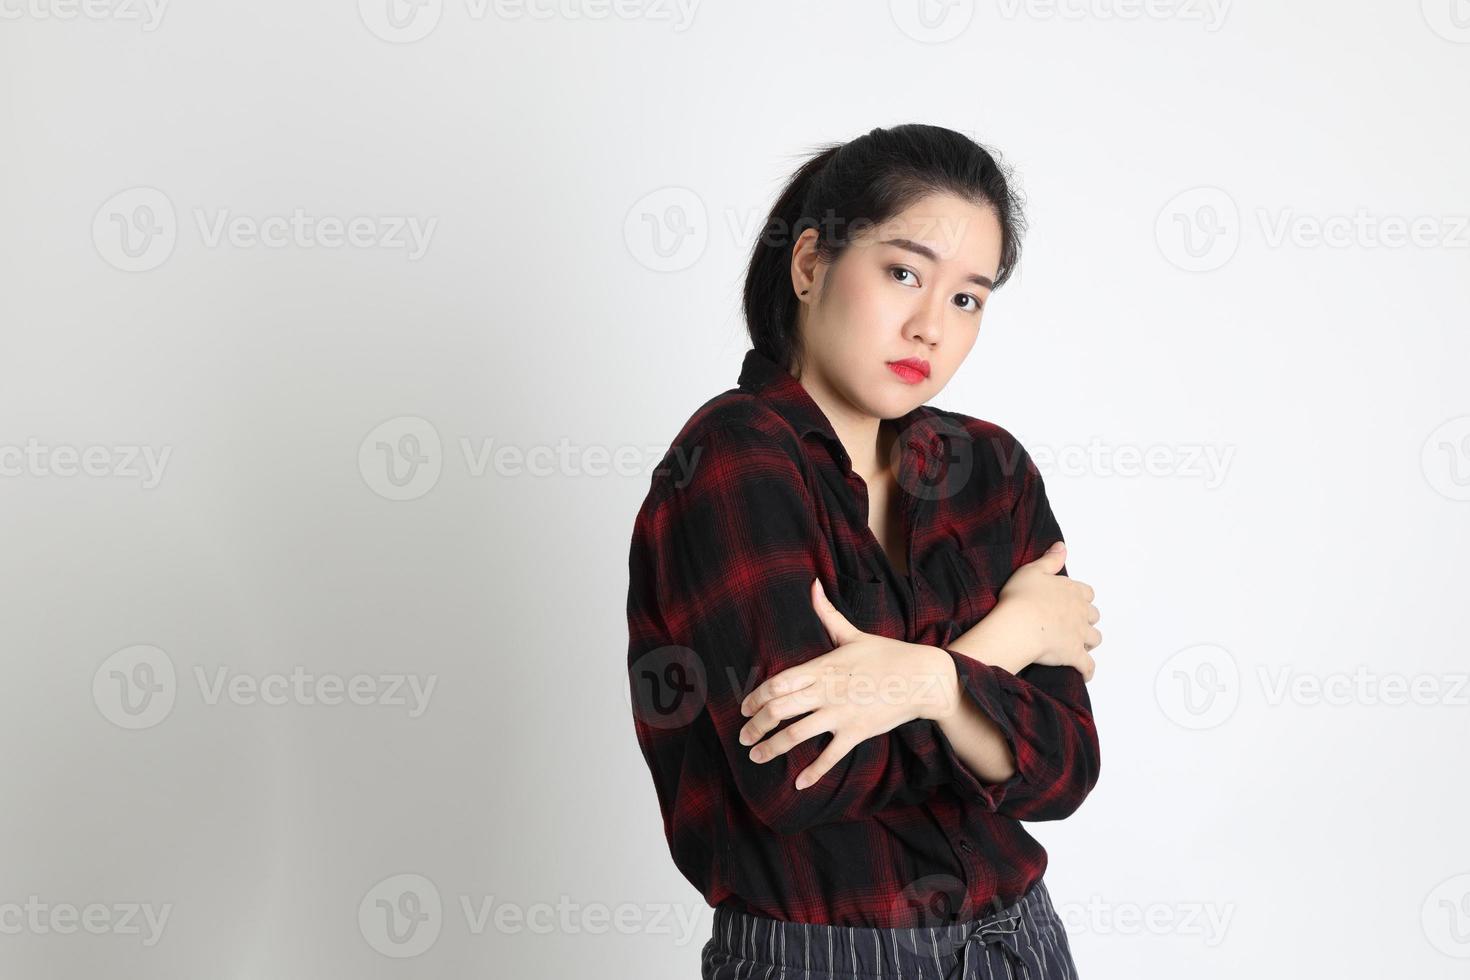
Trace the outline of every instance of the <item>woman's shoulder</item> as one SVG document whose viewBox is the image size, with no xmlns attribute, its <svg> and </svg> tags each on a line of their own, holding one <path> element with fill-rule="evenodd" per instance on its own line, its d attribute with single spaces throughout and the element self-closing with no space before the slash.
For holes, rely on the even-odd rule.
<svg viewBox="0 0 1470 980">
<path fill-rule="evenodd" d="M 727 441 L 742 440 L 765 443 L 774 442 L 789 450 L 795 448 L 797 442 L 795 430 L 775 409 L 754 394 L 736 387 L 728 389 L 710 398 L 692 412 L 672 440 L 671 447 L 681 446 L 690 447 L 707 443 L 717 438 Z"/>
<path fill-rule="evenodd" d="M 761 464 L 788 474 L 801 470 L 801 445 L 794 429 L 778 412 L 752 393 L 733 387 L 710 398 L 693 411 L 676 433 L 652 473 L 645 506 L 656 503 L 669 491 L 686 487 L 694 478 L 700 460 L 712 451 L 737 455 L 744 454 L 745 470 Z"/>
</svg>

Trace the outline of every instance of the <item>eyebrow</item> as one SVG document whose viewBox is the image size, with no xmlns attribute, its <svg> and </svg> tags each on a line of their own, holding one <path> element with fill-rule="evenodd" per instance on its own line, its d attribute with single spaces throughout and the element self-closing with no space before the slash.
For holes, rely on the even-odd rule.
<svg viewBox="0 0 1470 980">
<path fill-rule="evenodd" d="M 896 238 L 883 241 L 879 244 L 896 246 L 918 254 L 937 264 L 939 259 L 934 250 L 923 244 L 904 238 Z M 990 278 L 976 274 L 971 274 L 966 280 L 993 290 L 995 285 Z"/>
</svg>

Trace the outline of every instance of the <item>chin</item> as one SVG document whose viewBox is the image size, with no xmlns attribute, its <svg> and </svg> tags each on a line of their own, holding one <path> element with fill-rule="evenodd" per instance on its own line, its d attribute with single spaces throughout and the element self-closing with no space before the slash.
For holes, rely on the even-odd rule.
<svg viewBox="0 0 1470 980">
<path fill-rule="evenodd" d="M 880 404 L 872 406 L 878 410 L 873 414 L 882 419 L 897 419 L 911 411 L 927 399 L 917 393 L 907 398 L 897 398 L 889 397 Z"/>
</svg>

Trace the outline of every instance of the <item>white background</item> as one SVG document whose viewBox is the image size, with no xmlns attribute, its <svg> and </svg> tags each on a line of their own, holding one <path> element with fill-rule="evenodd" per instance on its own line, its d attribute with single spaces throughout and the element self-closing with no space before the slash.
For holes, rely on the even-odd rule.
<svg viewBox="0 0 1470 980">
<path fill-rule="evenodd" d="M 994 296 L 975 352 L 934 404 L 1004 424 L 1037 455 L 1070 549 L 1069 572 L 1096 587 L 1105 638 L 1091 690 L 1104 756 L 1100 785 L 1068 821 L 1029 825 L 1051 853 L 1047 878 L 1084 977 L 1462 977 L 1470 966 L 1465 553 L 1470 522 L 1470 391 L 1466 391 L 1470 13 L 1465 1 L 1244 3 L 781 3 L 487 5 L 461 0 L 388 10 L 388 1 L 66 6 L 64 0 L 1 2 L 0 602 L 5 678 L 0 693 L 0 975 L 36 978 L 696 977 L 710 913 L 670 860 L 627 703 L 625 606 L 630 525 L 659 454 L 694 408 L 733 384 L 747 343 L 737 301 L 750 239 L 785 178 L 817 145 L 912 120 L 951 126 L 999 149 L 1023 183 L 1031 226 L 1018 276 Z M 294 674 L 366 692 L 355 705 L 276 683 Z M 387 936 L 381 899 L 412 913 L 415 933 Z M 129 903 L 169 916 L 155 935 Z"/>
</svg>

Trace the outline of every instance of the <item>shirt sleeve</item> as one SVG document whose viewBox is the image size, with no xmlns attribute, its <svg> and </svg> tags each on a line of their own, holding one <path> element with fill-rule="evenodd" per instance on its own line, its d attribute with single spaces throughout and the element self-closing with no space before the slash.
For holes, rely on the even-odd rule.
<svg viewBox="0 0 1470 980">
<path fill-rule="evenodd" d="M 767 678 L 834 649 L 811 603 L 811 583 L 816 577 L 839 609 L 843 607 L 813 503 L 798 463 L 774 436 L 746 426 L 717 429 L 699 441 L 688 480 L 669 483 L 654 507 L 645 507 L 635 524 L 635 553 L 652 573 L 659 636 L 696 654 L 706 682 L 705 712 L 744 804 L 777 833 L 792 834 L 818 824 L 863 819 L 889 806 L 921 803 L 944 785 L 978 800 L 988 790 L 940 741 L 942 734 L 931 719 L 914 719 L 856 745 L 814 784 L 797 791 L 794 780 L 832 740 L 832 733 L 822 732 L 764 763 L 753 763 L 737 735 L 749 719 L 739 711 L 743 697 Z M 805 716 L 783 720 L 776 732 Z"/>
<path fill-rule="evenodd" d="M 1096 784 L 1100 770 L 1100 748 L 1087 687 L 1082 673 L 1075 668 L 1030 664 L 1014 675 L 1003 667 L 989 665 L 951 649 L 962 689 L 1001 730 L 1016 761 L 1016 769 L 1010 779 L 984 787 L 987 806 L 1001 814 L 1028 821 L 1060 820 L 1074 813 Z M 1019 464 L 1011 508 L 1015 568 L 1039 558 L 1053 542 L 1064 540 L 1045 493 L 1043 479 L 1030 455 L 1016 442 L 1012 449 Z"/>
</svg>

